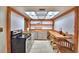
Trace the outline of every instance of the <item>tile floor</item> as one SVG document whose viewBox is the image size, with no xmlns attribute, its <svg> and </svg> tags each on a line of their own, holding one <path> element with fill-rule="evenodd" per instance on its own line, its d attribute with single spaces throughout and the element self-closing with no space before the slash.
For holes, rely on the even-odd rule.
<svg viewBox="0 0 79 59">
<path fill-rule="evenodd" d="M 30 51 L 30 53 L 53 53 L 54 52 L 50 44 L 49 40 L 34 40 L 34 42 Z"/>
</svg>

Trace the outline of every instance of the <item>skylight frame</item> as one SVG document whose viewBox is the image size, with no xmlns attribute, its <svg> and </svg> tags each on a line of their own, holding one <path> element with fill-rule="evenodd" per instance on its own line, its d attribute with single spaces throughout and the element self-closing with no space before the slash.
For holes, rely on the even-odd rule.
<svg viewBox="0 0 79 59">
<path fill-rule="evenodd" d="M 60 12 L 58 11 L 49 11 L 45 19 L 51 19 L 52 18 Z"/>
<path fill-rule="evenodd" d="M 37 11 L 39 12 L 32 11 L 29 11 L 25 12 L 27 15 L 33 19 L 51 19 L 52 18 L 60 12 L 58 11 L 47 11 L 49 12 L 45 11 Z M 42 16 L 38 14 L 42 14 L 40 13 L 45 13 L 45 15 L 43 14 Z M 43 17 L 43 15 L 44 15 L 44 16 Z"/>
<path fill-rule="evenodd" d="M 29 11 L 25 12 L 27 15 L 33 19 L 38 19 L 38 18 L 35 12 L 33 11 Z"/>
</svg>

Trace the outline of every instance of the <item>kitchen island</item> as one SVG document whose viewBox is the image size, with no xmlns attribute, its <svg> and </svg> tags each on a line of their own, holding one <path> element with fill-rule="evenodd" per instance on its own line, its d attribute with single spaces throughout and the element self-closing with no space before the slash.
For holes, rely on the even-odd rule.
<svg viewBox="0 0 79 59">
<path fill-rule="evenodd" d="M 73 37 L 69 36 L 65 36 L 61 34 L 58 32 L 51 30 L 53 31 L 48 31 L 48 39 L 49 39 L 51 44 L 53 47 L 53 49 L 57 49 L 57 52 L 62 52 L 62 51 L 65 52 L 73 52 L 74 48 L 74 46 Z M 65 49 L 62 49 L 63 48 Z M 64 50 L 65 51 L 63 51 L 63 50 Z M 67 50 L 68 51 L 66 51 L 66 50 Z"/>
</svg>

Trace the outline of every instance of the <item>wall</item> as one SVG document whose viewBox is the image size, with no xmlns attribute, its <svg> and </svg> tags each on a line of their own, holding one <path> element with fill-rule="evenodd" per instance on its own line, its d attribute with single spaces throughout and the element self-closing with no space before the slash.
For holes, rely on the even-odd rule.
<svg viewBox="0 0 79 59">
<path fill-rule="evenodd" d="M 11 31 L 21 29 L 24 31 L 24 17 L 21 16 L 13 12 L 11 12 Z"/>
<path fill-rule="evenodd" d="M 73 12 L 70 13 L 64 16 L 57 19 L 56 20 L 54 26 L 55 24 L 54 29 L 58 31 L 62 28 L 63 33 L 64 32 L 68 32 L 70 34 L 74 34 L 74 23 L 75 13 Z"/>
<path fill-rule="evenodd" d="M 5 51 L 6 39 L 6 7 L 1 7 L 0 5 L 0 27 L 4 28 L 3 29 L 3 32 L 0 32 L 0 53 L 6 52 Z"/>
</svg>

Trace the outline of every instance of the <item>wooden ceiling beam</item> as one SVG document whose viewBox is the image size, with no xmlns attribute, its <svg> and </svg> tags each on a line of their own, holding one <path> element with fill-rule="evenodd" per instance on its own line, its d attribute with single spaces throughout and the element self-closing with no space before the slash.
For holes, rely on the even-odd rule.
<svg viewBox="0 0 79 59">
<path fill-rule="evenodd" d="M 27 19 L 25 20 L 29 20 L 29 18 L 21 13 L 15 9 L 9 6 L 7 7 L 12 11 L 25 18 Z"/>
<path fill-rule="evenodd" d="M 65 12 L 56 17 L 53 17 L 52 20 L 54 20 L 54 21 L 59 18 L 66 15 L 67 14 L 75 10 L 76 7 L 71 8 L 70 10 L 68 10 Z"/>
</svg>

